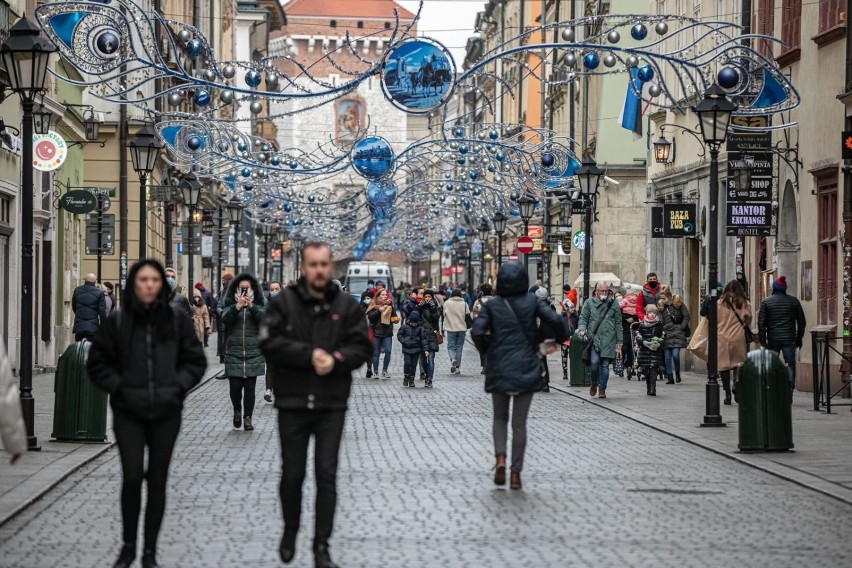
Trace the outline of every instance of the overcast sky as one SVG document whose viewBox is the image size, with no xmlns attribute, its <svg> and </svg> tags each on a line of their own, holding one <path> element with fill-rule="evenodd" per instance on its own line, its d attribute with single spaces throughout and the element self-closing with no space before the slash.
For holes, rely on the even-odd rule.
<svg viewBox="0 0 852 568">
<path fill-rule="evenodd" d="M 465 48 L 467 40 L 473 33 L 476 13 L 484 9 L 485 0 L 425 0 L 418 26 L 418 33 L 433 38 L 446 46 L 452 54 L 455 60 L 457 69 L 461 69 L 464 58 Z M 397 0 L 398 3 L 413 13 L 417 12 L 419 2 L 415 0 Z"/>
</svg>

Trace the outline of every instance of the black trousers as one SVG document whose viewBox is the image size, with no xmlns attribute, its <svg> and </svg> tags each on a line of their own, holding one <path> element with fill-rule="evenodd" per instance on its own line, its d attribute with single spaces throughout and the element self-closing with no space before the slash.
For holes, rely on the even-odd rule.
<svg viewBox="0 0 852 568">
<path fill-rule="evenodd" d="M 283 467 L 280 487 L 280 491 L 285 531 L 296 532 L 300 527 L 302 487 L 305 476 L 309 442 L 312 435 L 315 440 L 315 467 L 316 489 L 314 546 L 327 545 L 332 533 L 337 498 L 336 483 L 339 450 L 345 419 L 345 410 L 289 410 L 281 409 L 278 418 Z"/>
<path fill-rule="evenodd" d="M 255 406 L 255 399 L 256 377 L 250 377 L 246 378 L 238 377 L 229 377 L 230 397 L 235 411 L 242 411 L 243 416 L 253 416 L 253 410 Z"/>
<path fill-rule="evenodd" d="M 113 427 L 119 451 L 122 466 L 123 478 L 121 494 L 121 503 L 124 543 L 135 544 L 137 540 L 139 518 L 141 507 L 141 496 L 143 479 L 147 480 L 147 502 L 144 527 L 144 549 L 156 551 L 157 539 L 165 509 L 167 479 L 169 466 L 181 423 L 181 416 L 153 421 L 142 421 L 116 411 L 114 415 Z M 148 470 L 144 472 L 144 450 L 148 446 Z"/>
</svg>

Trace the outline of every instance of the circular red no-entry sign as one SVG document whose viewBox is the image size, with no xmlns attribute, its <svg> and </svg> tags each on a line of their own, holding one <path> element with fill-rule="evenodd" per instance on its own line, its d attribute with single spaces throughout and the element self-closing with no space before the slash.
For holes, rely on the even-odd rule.
<svg viewBox="0 0 852 568">
<path fill-rule="evenodd" d="M 518 240 L 517 247 L 519 252 L 525 255 L 531 253 L 534 247 L 534 244 L 532 239 L 526 236 L 521 236 Z"/>
</svg>

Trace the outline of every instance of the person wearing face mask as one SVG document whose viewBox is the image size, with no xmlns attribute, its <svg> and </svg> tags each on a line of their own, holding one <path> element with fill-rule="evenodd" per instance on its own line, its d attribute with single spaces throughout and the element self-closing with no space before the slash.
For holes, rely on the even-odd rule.
<svg viewBox="0 0 852 568">
<path fill-rule="evenodd" d="M 234 411 L 233 420 L 234 428 L 239 428 L 242 424 L 246 431 L 254 430 L 252 419 L 255 402 L 256 377 L 265 374 L 265 359 L 259 344 L 259 330 L 265 311 L 265 299 L 259 282 L 250 274 L 242 273 L 231 282 L 224 303 L 223 320 L 227 328 L 228 338 L 225 356 L 225 372 L 230 384 L 230 396 Z"/>
<path fill-rule="evenodd" d="M 170 305 L 177 309 L 179 313 L 184 313 L 191 321 L 193 317 L 193 312 L 188 298 L 180 293 L 177 284 L 175 269 L 168 267 L 165 268 L 166 284 L 168 286 L 169 294 L 168 300 Z"/>
<path fill-rule="evenodd" d="M 656 306 L 648 306 L 645 312 L 645 317 L 638 327 L 639 341 L 639 349 L 637 356 L 640 371 L 646 382 L 646 395 L 651 396 L 656 396 L 656 383 L 660 366 L 663 361 L 664 328 Z"/>
<path fill-rule="evenodd" d="M 195 289 L 193 295 L 192 310 L 194 327 L 199 340 L 202 344 L 209 331 L 211 327 L 209 310 L 204 298 L 199 290 Z"/>
<path fill-rule="evenodd" d="M 113 417 L 113 427 L 122 469 L 121 506 L 123 530 L 123 547 L 113 568 L 129 568 L 134 562 L 137 552 L 137 540 L 143 482 L 147 483 L 147 501 L 144 524 L 143 568 L 156 568 L 157 540 L 165 510 L 168 472 L 173 450 L 181 426 L 183 403 L 188 392 L 200 382 L 206 367 L 206 359 L 191 322 L 179 309 L 169 305 L 169 288 L 163 283 L 167 276 L 161 265 L 153 260 L 142 260 L 131 267 L 122 299 L 122 308 L 105 320 L 89 351 L 88 370 L 90 378 L 95 385 L 109 394 Z"/>
<path fill-rule="evenodd" d="M 273 403 L 273 388 L 271 376 L 268 372 L 265 376 L 265 389 L 264 400 L 268 403 Z M 269 283 L 269 302 L 281 293 L 282 287 L 280 282 L 274 281 Z"/>
<path fill-rule="evenodd" d="M 588 338 L 592 343 L 590 355 L 590 370 L 591 380 L 590 395 L 605 399 L 609 375 L 609 367 L 618 352 L 622 349 L 623 337 L 621 309 L 610 295 L 607 283 L 602 282 L 596 285 L 593 298 L 583 304 L 580 317 L 578 331 L 580 336 Z"/>
<path fill-rule="evenodd" d="M 650 272 L 646 278 L 646 283 L 637 298 L 636 305 L 636 314 L 639 322 L 644 320 L 645 315 L 644 311 L 647 306 L 656 305 L 660 297 L 660 284 L 656 273 Z"/>
</svg>

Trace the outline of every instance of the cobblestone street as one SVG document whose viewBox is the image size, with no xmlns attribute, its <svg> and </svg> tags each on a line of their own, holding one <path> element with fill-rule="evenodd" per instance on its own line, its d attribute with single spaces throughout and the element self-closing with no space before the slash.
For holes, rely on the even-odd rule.
<svg viewBox="0 0 852 568">
<path fill-rule="evenodd" d="M 838 566 L 852 563 L 852 548 L 848 536 L 852 506 L 679 440 L 563 393 L 536 394 L 531 411 L 524 491 L 512 491 L 492 485 L 491 402 L 483 392 L 476 351 L 467 344 L 462 376 L 449 375 L 446 351 L 438 353 L 435 389 L 403 389 L 399 344 L 394 345 L 392 381 L 357 378 L 341 452 L 338 514 L 331 548 L 336 561 L 348 567 L 625 566 Z M 163 567 L 277 566 L 277 547 L 282 529 L 277 493 L 280 465 L 274 408 L 261 400 L 263 381 L 259 381 L 254 433 L 233 430 L 226 381 L 212 380 L 190 396 L 172 468 L 169 499 L 158 558 Z M 121 525 L 118 498 L 121 476 L 117 453 L 114 448 L 73 475 L 0 530 L 0 563 L 4 568 L 89 567 L 110 565 L 119 549 Z M 311 566 L 313 480 L 305 483 L 306 508 L 295 566 Z"/>
</svg>

